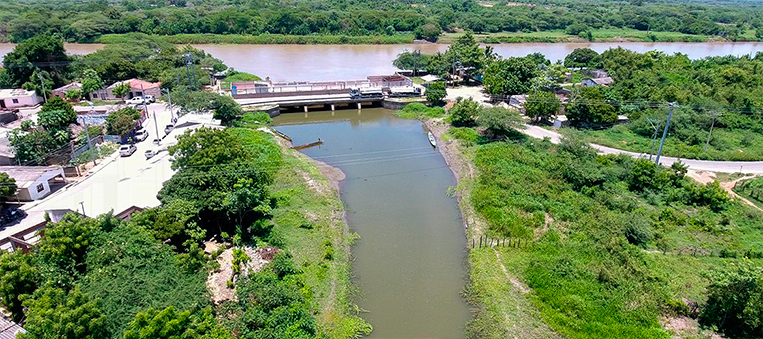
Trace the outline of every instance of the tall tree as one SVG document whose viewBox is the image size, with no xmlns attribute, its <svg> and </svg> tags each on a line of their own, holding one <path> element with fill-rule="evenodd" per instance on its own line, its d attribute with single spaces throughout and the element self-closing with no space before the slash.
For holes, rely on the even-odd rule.
<svg viewBox="0 0 763 339">
<path fill-rule="evenodd" d="M 585 125 L 592 124 L 599 124 L 612 123 L 617 120 L 617 116 L 615 108 L 607 102 L 604 91 L 601 86 L 577 88 L 573 93 L 565 110 L 566 115 L 573 123 Z"/>
<path fill-rule="evenodd" d="M 31 79 L 35 69 L 40 69 L 50 74 L 54 86 L 59 86 L 63 84 L 65 75 L 68 68 L 69 58 L 66 54 L 62 39 L 51 35 L 42 34 L 33 37 L 20 43 L 9 53 L 4 56 L 3 61 L 3 68 L 7 70 L 8 74 L 12 80 L 15 87 L 19 87 L 26 82 L 35 81 L 39 83 L 39 79 Z"/>
<path fill-rule="evenodd" d="M 567 67 L 597 67 L 600 61 L 600 58 L 598 53 L 589 48 L 576 48 L 574 51 L 565 57 L 564 64 Z"/>
<path fill-rule="evenodd" d="M 494 96 L 507 95 L 509 96 L 527 93 L 530 88 L 530 80 L 539 74 L 539 69 L 534 58 L 522 57 L 510 57 L 510 58 L 494 61 L 486 68 L 483 80 L 486 92 Z"/>
<path fill-rule="evenodd" d="M 542 119 L 547 119 L 557 113 L 561 107 L 561 103 L 554 93 L 542 91 L 535 94 L 529 95 L 524 105 L 526 111 L 526 115 L 532 118 L 536 121 L 540 121 Z"/>
<path fill-rule="evenodd" d="M 103 81 L 95 70 L 91 69 L 87 69 L 83 71 L 81 80 L 82 84 L 82 92 L 83 96 L 89 97 L 90 93 L 98 90 L 104 87 Z"/>
<path fill-rule="evenodd" d="M 112 92 L 116 97 L 121 99 L 124 100 L 124 97 L 130 92 L 131 88 L 129 83 L 128 82 L 124 82 L 117 85 L 113 88 L 112 87 Z"/>
<path fill-rule="evenodd" d="M 519 113 L 516 110 L 499 107 L 482 108 L 476 121 L 480 124 L 478 125 L 485 127 L 488 134 L 494 138 L 502 138 L 507 136 L 523 126 L 523 120 Z"/>
<path fill-rule="evenodd" d="M 12 179 L 7 173 L 3 172 L 0 175 L 0 196 L 6 197 L 14 195 L 17 189 L 16 181 L 13 177 Z"/>
<path fill-rule="evenodd" d="M 0 257 L 0 301 L 5 309 L 11 312 L 12 319 L 17 322 L 21 321 L 24 315 L 21 299 L 23 295 L 30 295 L 37 289 L 39 281 L 39 275 L 33 254 L 25 254 L 20 251 L 4 252 Z"/>
</svg>

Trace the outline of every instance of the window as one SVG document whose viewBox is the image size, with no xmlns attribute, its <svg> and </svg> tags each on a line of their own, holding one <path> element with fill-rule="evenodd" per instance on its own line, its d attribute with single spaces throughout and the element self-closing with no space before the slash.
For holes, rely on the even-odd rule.
<svg viewBox="0 0 763 339">
<path fill-rule="evenodd" d="M 93 93 L 93 98 L 98 98 L 98 94 L 97 93 Z"/>
<path fill-rule="evenodd" d="M 44 186 L 41 182 L 40 184 L 38 184 L 36 188 L 38 193 L 43 191 L 44 190 Z"/>
<path fill-rule="evenodd" d="M 12 99 L 12 101 L 14 104 L 18 104 L 19 103 L 18 99 Z"/>
</svg>

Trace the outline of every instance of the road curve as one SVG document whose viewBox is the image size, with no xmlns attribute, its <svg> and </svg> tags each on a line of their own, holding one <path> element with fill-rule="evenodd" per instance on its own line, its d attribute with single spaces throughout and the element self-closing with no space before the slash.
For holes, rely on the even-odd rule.
<svg viewBox="0 0 763 339">
<path fill-rule="evenodd" d="M 708 171 L 726 173 L 738 173 L 763 174 L 763 161 L 714 161 L 700 160 L 684 159 L 662 156 L 660 159 L 660 164 L 669 166 L 678 161 L 683 163 L 693 170 L 702 171 Z M 548 130 L 538 126 L 526 124 L 524 129 L 520 131 L 529 136 L 540 139 L 549 138 L 552 143 L 558 144 L 561 139 L 561 134 L 555 131 Z M 590 144 L 602 154 L 626 154 L 635 157 L 647 157 L 650 155 L 643 153 L 639 153 L 617 149 L 596 144 Z"/>
</svg>

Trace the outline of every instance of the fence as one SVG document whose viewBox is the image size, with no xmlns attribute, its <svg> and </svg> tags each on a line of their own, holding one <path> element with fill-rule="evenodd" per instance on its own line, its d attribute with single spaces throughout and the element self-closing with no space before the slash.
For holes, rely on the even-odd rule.
<svg viewBox="0 0 763 339">
<path fill-rule="evenodd" d="M 526 248 L 533 243 L 528 239 L 500 238 L 491 238 L 486 235 L 480 237 L 477 239 L 472 239 L 470 248 L 495 247 L 503 247 Z"/>
</svg>

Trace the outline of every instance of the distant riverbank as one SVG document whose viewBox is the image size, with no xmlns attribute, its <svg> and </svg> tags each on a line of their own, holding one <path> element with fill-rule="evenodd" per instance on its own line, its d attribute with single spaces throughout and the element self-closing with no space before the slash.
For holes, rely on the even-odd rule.
<svg viewBox="0 0 763 339">
<path fill-rule="evenodd" d="M 733 40 L 718 36 L 685 34 L 677 32 L 651 32 L 628 29 L 602 29 L 591 31 L 591 36 L 569 35 L 562 31 L 525 32 L 507 32 L 475 34 L 475 38 L 479 41 L 488 44 L 511 43 L 570 43 L 593 42 L 709 42 L 713 41 L 728 42 L 746 42 L 761 41 L 753 34 L 740 35 Z M 430 43 L 422 40 L 415 40 L 414 34 L 374 35 L 350 36 L 346 35 L 293 35 L 271 34 L 248 35 L 188 34 L 177 35 L 155 35 L 155 37 L 174 44 L 290 44 L 313 45 L 348 44 L 352 45 L 365 44 L 377 45 L 382 44 L 408 44 L 420 42 L 424 44 Z M 131 41 L 131 34 L 106 34 L 95 39 L 95 43 L 123 43 Z M 464 33 L 443 33 L 438 40 L 436 44 L 448 44 Z"/>
</svg>

